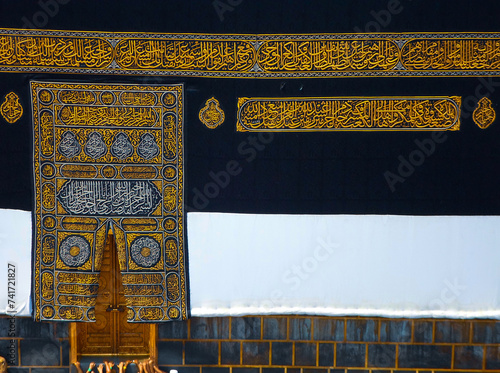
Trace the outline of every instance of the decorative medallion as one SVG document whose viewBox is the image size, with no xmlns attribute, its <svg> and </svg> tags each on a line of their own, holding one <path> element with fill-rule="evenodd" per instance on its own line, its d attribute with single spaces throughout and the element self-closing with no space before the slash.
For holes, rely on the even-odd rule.
<svg viewBox="0 0 500 373">
<path fill-rule="evenodd" d="M 125 159 L 132 155 L 134 149 L 132 145 L 128 136 L 125 133 L 121 132 L 116 135 L 116 136 L 111 147 L 111 153 L 116 157 L 121 160 Z"/>
<path fill-rule="evenodd" d="M 67 158 L 71 158 L 77 156 L 81 151 L 81 146 L 78 141 L 75 134 L 71 131 L 67 131 L 62 134 L 61 140 L 58 147 L 58 152 Z"/>
<path fill-rule="evenodd" d="M 213 129 L 217 127 L 223 123 L 225 119 L 225 115 L 219 104 L 218 100 L 213 97 L 206 101 L 205 106 L 200 110 L 199 114 L 199 118 L 202 123 L 208 128 Z"/>
<path fill-rule="evenodd" d="M 83 237 L 78 235 L 72 235 L 67 237 L 61 242 L 59 251 L 60 257 L 64 264 L 70 267 L 78 267 L 84 264 L 89 259 L 90 255 L 90 245 L 88 241 Z"/>
<path fill-rule="evenodd" d="M 21 104 L 19 102 L 19 98 L 16 93 L 10 92 L 4 97 L 4 101 L 0 107 L 0 111 L 4 119 L 9 123 L 14 123 L 20 119 L 23 113 L 23 109 Z"/>
<path fill-rule="evenodd" d="M 160 259 L 161 252 L 160 248 L 160 244 L 155 240 L 148 236 L 142 236 L 137 238 L 132 242 L 130 250 L 131 256 L 133 261 L 139 266 L 144 268 L 148 268 L 152 267 L 157 264 Z"/>
<path fill-rule="evenodd" d="M 158 155 L 160 151 L 159 147 L 156 143 L 153 135 L 149 133 L 146 133 L 141 136 L 141 140 L 138 146 L 137 150 L 137 154 L 143 158 L 147 160 L 151 160 Z"/>
<path fill-rule="evenodd" d="M 97 159 L 100 158 L 107 153 L 108 149 L 102 138 L 101 134 L 97 132 L 91 132 L 88 136 L 88 140 L 84 148 L 84 151 L 87 156 Z"/>
<path fill-rule="evenodd" d="M 490 99 L 486 97 L 482 97 L 479 101 L 476 108 L 473 113 L 473 119 L 476 124 L 482 129 L 486 129 L 495 121 L 496 117 L 496 113 L 492 106 L 492 103 Z"/>
</svg>

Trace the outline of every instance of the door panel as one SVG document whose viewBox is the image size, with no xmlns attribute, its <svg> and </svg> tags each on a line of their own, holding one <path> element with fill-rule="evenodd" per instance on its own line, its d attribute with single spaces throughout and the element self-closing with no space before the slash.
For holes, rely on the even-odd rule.
<svg viewBox="0 0 500 373">
<path fill-rule="evenodd" d="M 155 345 L 151 338 L 155 338 L 156 333 L 153 329 L 155 325 L 140 323 L 128 323 L 126 301 L 123 288 L 115 243 L 113 236 L 109 235 L 103 254 L 103 259 L 99 279 L 99 287 L 95 310 L 96 323 L 76 323 L 75 331 L 78 348 L 76 355 L 122 355 L 142 357 L 155 355 L 153 350 Z"/>
</svg>

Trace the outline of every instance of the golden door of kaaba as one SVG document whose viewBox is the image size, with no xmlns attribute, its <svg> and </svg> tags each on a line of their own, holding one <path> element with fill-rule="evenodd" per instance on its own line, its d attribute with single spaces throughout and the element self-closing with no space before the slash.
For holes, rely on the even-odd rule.
<svg viewBox="0 0 500 373">
<path fill-rule="evenodd" d="M 103 259 L 99 279 L 99 287 L 95 309 L 96 321 L 91 323 L 73 323 L 71 328 L 72 358 L 79 361 L 83 356 L 124 356 L 132 358 L 155 358 L 156 344 L 156 325 L 152 324 L 127 322 L 127 308 L 117 254 L 115 241 L 113 235 L 109 234 L 103 254 Z"/>
</svg>

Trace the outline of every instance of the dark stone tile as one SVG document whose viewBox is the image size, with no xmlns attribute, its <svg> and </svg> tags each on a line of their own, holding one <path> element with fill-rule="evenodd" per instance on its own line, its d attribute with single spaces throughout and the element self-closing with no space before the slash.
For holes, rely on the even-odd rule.
<svg viewBox="0 0 500 373">
<path fill-rule="evenodd" d="M 21 366 L 61 366 L 60 346 L 59 342 L 51 340 L 39 340 L 41 339 L 34 340 L 27 339 L 19 341 L 21 345 L 20 350 Z"/>
<path fill-rule="evenodd" d="M 61 340 L 62 352 L 62 365 L 65 366 L 69 366 L 70 364 L 69 360 L 70 358 L 70 344 L 68 340 L 63 340 L 62 342 Z"/>
<path fill-rule="evenodd" d="M 32 368 L 30 373 L 70 373 L 69 368 Z"/>
<path fill-rule="evenodd" d="M 270 342 L 243 342 L 243 352 L 242 359 L 243 365 L 269 365 L 269 350 Z"/>
<path fill-rule="evenodd" d="M 232 318 L 231 323 L 231 339 L 260 339 L 261 335 L 261 318 L 257 317 L 242 317 L 240 318 Z"/>
<path fill-rule="evenodd" d="M 17 366 L 19 365 L 18 346 L 18 340 L 13 340 L 14 342 L 15 343 L 11 344 L 11 340 L 6 339 L 8 340 L 0 340 L 0 356 L 4 357 L 9 365 Z M 10 352 L 14 352 L 13 356 Z M 11 348 L 12 345 L 12 350 Z"/>
<path fill-rule="evenodd" d="M 380 342 L 411 342 L 411 321 L 407 320 L 397 320 L 399 321 L 391 320 L 382 320 L 380 324 Z"/>
<path fill-rule="evenodd" d="M 287 373 L 301 373 L 301 368 L 287 368 Z"/>
<path fill-rule="evenodd" d="M 483 347 L 479 346 L 456 346 L 454 356 L 454 369 L 482 369 L 483 355 Z"/>
<path fill-rule="evenodd" d="M 221 342 L 221 364 L 228 365 L 236 365 L 240 364 L 240 342 Z"/>
<path fill-rule="evenodd" d="M 259 373 L 259 368 L 232 368 L 232 373 Z"/>
<path fill-rule="evenodd" d="M 473 343 L 485 343 L 487 344 L 500 343 L 500 322 L 473 322 Z"/>
<path fill-rule="evenodd" d="M 378 324 L 376 320 L 364 319 L 348 319 L 346 325 L 346 341 L 353 341 L 374 342 L 378 341 Z"/>
<path fill-rule="evenodd" d="M 334 344 L 330 343 L 320 343 L 319 346 L 318 361 L 318 365 L 321 366 L 333 366 L 334 362 Z"/>
<path fill-rule="evenodd" d="M 287 318 L 263 318 L 263 339 L 282 340 L 287 340 Z"/>
<path fill-rule="evenodd" d="M 316 366 L 316 343 L 295 343 L 295 364 L 293 365 L 300 366 Z"/>
<path fill-rule="evenodd" d="M 60 322 L 56 324 L 54 324 L 55 330 L 55 337 L 58 338 L 69 338 L 69 323 L 64 322 Z"/>
<path fill-rule="evenodd" d="M 391 371 L 389 370 L 373 370 L 370 372 L 375 373 L 391 373 Z M 398 373 L 400 373 L 399 370 Z"/>
<path fill-rule="evenodd" d="M 158 365 L 167 365 L 182 364 L 183 348 L 183 343 L 179 341 L 180 342 L 168 341 L 160 341 L 157 343 L 158 351 Z"/>
<path fill-rule="evenodd" d="M 436 330 L 435 343 L 468 343 L 469 339 L 470 323 L 462 321 L 436 321 Z"/>
<path fill-rule="evenodd" d="M 366 345 L 362 344 L 349 344 L 337 344 L 336 349 L 336 366 L 343 367 L 364 367 L 365 363 Z"/>
<path fill-rule="evenodd" d="M 187 339 L 188 335 L 188 321 L 171 321 L 173 322 L 161 323 L 158 326 L 158 339 Z"/>
<path fill-rule="evenodd" d="M 272 354 L 272 365 L 293 365 L 293 343 L 289 342 L 273 342 L 271 346 Z"/>
<path fill-rule="evenodd" d="M 413 341 L 416 343 L 432 343 L 433 341 L 433 323 L 428 321 L 414 321 L 414 336 Z"/>
<path fill-rule="evenodd" d="M 352 369 L 348 369 L 347 372 L 348 373 L 369 373 L 369 370 Z"/>
<path fill-rule="evenodd" d="M 230 369 L 229 368 L 211 367 L 202 367 L 202 373 L 229 373 L 230 371 Z M 181 371 L 183 371 L 182 369 Z"/>
<path fill-rule="evenodd" d="M 16 318 L 16 336 L 24 338 L 42 338 L 53 339 L 55 335 L 54 330 L 54 323 L 42 322 L 35 322 L 30 318 L 26 318 Z"/>
<path fill-rule="evenodd" d="M 383 344 L 379 345 L 368 345 L 368 367 L 382 367 L 384 368 L 395 367 L 396 357 L 396 345 Z"/>
<path fill-rule="evenodd" d="M 229 318 L 219 318 L 215 317 L 213 318 L 192 318 L 190 322 L 191 322 L 190 327 L 191 339 L 229 339 Z"/>
<path fill-rule="evenodd" d="M 340 342 L 344 341 L 344 320 L 340 319 L 322 318 L 314 319 L 314 331 L 313 336 L 314 340 L 331 341 L 336 341 Z"/>
<path fill-rule="evenodd" d="M 399 348 L 398 366 L 401 368 L 434 368 L 451 369 L 451 356 L 452 352 L 451 346 L 439 346 L 417 345 L 400 345 Z"/>
<path fill-rule="evenodd" d="M 311 318 L 289 318 L 289 340 L 311 340 Z"/>
<path fill-rule="evenodd" d="M 11 317 L 2 315 L 0 317 L 0 336 L 4 337 L 8 336 L 11 320 L 10 322 Z M 14 324 L 16 319 L 17 318 L 14 318 Z"/>
<path fill-rule="evenodd" d="M 330 373 L 345 373 L 345 369 L 330 369 Z"/>
<path fill-rule="evenodd" d="M 491 370 L 495 369 L 500 370 L 500 346 L 495 346 L 497 347 L 487 347 L 486 352 L 486 369 L 490 369 Z"/>
<path fill-rule="evenodd" d="M 302 373 L 328 373 L 328 369 L 316 368 L 303 368 L 302 371 Z"/>
<path fill-rule="evenodd" d="M 285 373 L 285 369 L 283 368 L 262 368 L 262 373 Z"/>
<path fill-rule="evenodd" d="M 185 364 L 201 364 L 214 365 L 218 363 L 218 342 L 185 342 Z"/>
<path fill-rule="evenodd" d="M 29 368 L 8 368 L 7 371 L 7 373 L 29 373 Z"/>
</svg>

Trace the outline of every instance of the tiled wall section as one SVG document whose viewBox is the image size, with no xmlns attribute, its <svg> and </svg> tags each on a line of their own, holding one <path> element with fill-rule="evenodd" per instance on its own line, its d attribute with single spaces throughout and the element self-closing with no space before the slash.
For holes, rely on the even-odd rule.
<svg viewBox="0 0 500 373">
<path fill-rule="evenodd" d="M 10 360 L 10 350 L 13 345 L 16 350 L 14 361 L 15 365 L 9 365 L 8 373 L 69 373 L 69 345 L 68 324 L 64 323 L 35 323 L 29 318 L 11 318 L 16 321 L 13 323 L 10 317 L 0 316 L 0 355 Z M 13 331 L 15 338 L 9 338 L 9 331 Z"/>
<path fill-rule="evenodd" d="M 426 320 L 282 316 L 284 317 L 193 318 L 186 322 L 180 322 L 160 324 L 158 346 L 160 367 L 166 371 L 175 367 L 181 373 L 318 373 L 461 372 L 500 372 L 500 321 Z M 67 373 L 69 369 L 69 345 L 67 323 L 35 323 L 27 318 L 16 318 L 14 345 L 17 349 L 15 364 L 7 371 L 15 373 Z M 7 356 L 11 341 L 8 335 L 10 320 L 5 316 L 0 318 L 0 356 Z"/>
<path fill-rule="evenodd" d="M 348 318 L 284 316 L 280 317 L 194 318 L 184 323 L 160 324 L 159 329 L 159 363 L 164 369 L 177 368 L 180 373 L 335 373 L 354 372 L 358 373 L 405 372 L 476 372 L 481 371 L 500 372 L 500 322 L 488 321 L 385 319 L 371 318 Z"/>
</svg>

